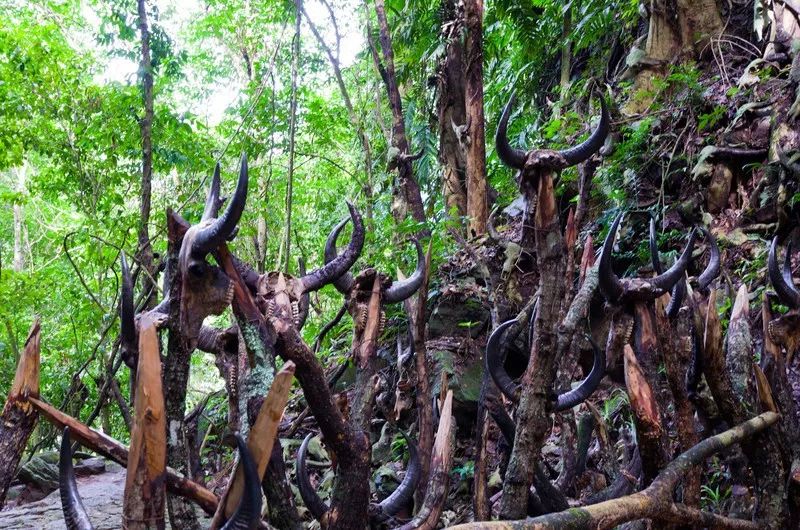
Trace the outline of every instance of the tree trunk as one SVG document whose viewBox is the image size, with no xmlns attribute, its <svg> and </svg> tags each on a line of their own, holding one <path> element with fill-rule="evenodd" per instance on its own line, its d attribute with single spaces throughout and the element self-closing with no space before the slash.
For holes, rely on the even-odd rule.
<svg viewBox="0 0 800 530">
<path fill-rule="evenodd" d="M 346 108 L 352 125 L 356 129 L 357 135 L 362 146 L 365 167 L 366 181 L 362 183 L 362 188 L 366 201 L 366 215 L 369 231 L 373 226 L 373 200 L 374 187 L 373 166 L 370 143 L 362 121 L 356 113 L 343 78 L 339 62 L 339 41 L 337 32 L 337 45 L 335 54 L 323 38 L 318 29 L 304 9 L 303 5 L 299 2 L 299 7 L 303 12 L 311 30 L 318 42 L 325 52 L 330 62 Z M 333 11 L 329 9 L 329 13 L 335 28 L 336 22 Z"/>
<path fill-rule="evenodd" d="M 25 344 L 24 350 L 17 367 L 16 374 L 0 417 L 0 452 L 3 456 L 4 462 L 0 469 L 0 507 L 4 504 L 10 483 L 14 477 L 29 437 L 34 429 L 39 414 L 27 401 L 27 397 L 39 397 L 40 349 L 40 325 L 37 319 L 32 326 Z"/>
<path fill-rule="evenodd" d="M 12 267 L 15 272 L 20 272 L 24 270 L 25 266 L 25 255 L 30 253 L 26 243 L 26 235 L 23 206 L 16 201 L 13 206 L 14 245 L 13 263 Z M 27 163 L 24 160 L 22 166 L 13 171 L 17 174 L 17 191 L 25 194 L 26 184 Z"/>
<path fill-rule="evenodd" d="M 380 71 L 386 86 L 393 119 L 391 145 L 389 159 L 389 169 L 398 169 L 398 178 L 397 185 L 393 188 L 396 204 L 392 207 L 396 222 L 402 222 L 409 213 L 415 221 L 422 223 L 426 221 L 426 217 L 419 186 L 414 176 L 410 151 L 405 129 L 401 98 L 396 79 L 391 38 L 383 0 L 376 0 L 375 9 L 379 24 L 379 32 L 384 64 L 380 64 L 376 57 L 376 64 Z"/>
<path fill-rule="evenodd" d="M 138 234 L 138 261 L 144 272 L 141 276 L 143 290 L 147 297 L 143 308 L 149 309 L 153 307 L 156 296 L 154 283 L 153 252 L 150 242 L 148 225 L 150 220 L 151 200 L 152 154 L 152 126 L 154 113 L 153 90 L 153 78 L 150 48 L 150 39 L 145 0 L 137 0 L 138 17 L 141 45 L 141 55 L 140 66 L 144 114 L 139 121 L 142 144 L 142 172 L 140 196 L 140 222 Z"/>
<path fill-rule="evenodd" d="M 468 130 L 467 165 L 467 212 L 470 222 L 470 236 L 475 237 L 485 233 L 488 213 L 487 198 L 485 128 L 483 101 L 483 57 L 482 32 L 483 0 L 466 0 L 465 5 L 466 31 L 465 47 L 466 59 L 466 106 Z"/>
<path fill-rule="evenodd" d="M 503 487 L 504 492 L 500 511 L 502 519 L 520 519 L 525 517 L 529 490 L 532 482 L 535 466 L 541 457 L 540 452 L 550 427 L 550 415 L 548 409 L 548 399 L 552 392 L 559 359 L 557 333 L 558 323 L 564 292 L 565 252 L 554 189 L 554 174 L 546 169 L 538 175 L 538 192 L 535 199 L 531 189 L 526 189 L 526 198 L 529 202 L 538 201 L 534 218 L 535 245 L 540 289 L 539 309 L 535 312 L 529 364 L 522 380 L 521 398 L 517 414 L 516 438 Z"/>
<path fill-rule="evenodd" d="M 170 307 L 167 355 L 163 365 L 164 392 L 166 408 L 167 428 L 167 464 L 174 469 L 186 476 L 190 476 L 189 461 L 184 426 L 185 408 L 191 355 L 192 351 L 186 339 L 180 331 L 180 303 L 171 303 Z M 181 300 L 182 282 L 178 265 L 178 257 L 183 237 L 173 217 L 168 214 L 168 263 L 166 275 L 170 275 L 170 287 L 169 298 L 174 301 Z M 167 499 L 167 503 L 171 526 L 175 528 L 190 529 L 201 529 L 192 505 L 182 498 L 170 493 Z"/>
<path fill-rule="evenodd" d="M 286 195 L 286 202 L 285 233 L 283 262 L 279 266 L 280 270 L 288 271 L 291 257 L 290 247 L 291 237 L 291 221 L 292 201 L 296 146 L 295 146 L 297 110 L 297 88 L 298 66 L 300 51 L 300 27 L 302 8 L 302 0 L 296 0 L 295 32 L 292 49 L 291 84 L 291 94 L 289 124 L 289 156 Z"/>
<path fill-rule="evenodd" d="M 464 51 L 460 36 L 460 32 L 463 22 L 460 17 L 454 0 L 443 0 L 442 5 L 442 36 L 446 44 L 445 60 L 440 64 L 438 79 L 438 99 L 437 104 L 439 132 L 439 160 L 443 168 L 443 187 L 447 214 L 460 218 L 467 214 L 466 175 L 466 163 L 463 134 L 466 128 L 466 121 L 464 65 Z"/>
</svg>

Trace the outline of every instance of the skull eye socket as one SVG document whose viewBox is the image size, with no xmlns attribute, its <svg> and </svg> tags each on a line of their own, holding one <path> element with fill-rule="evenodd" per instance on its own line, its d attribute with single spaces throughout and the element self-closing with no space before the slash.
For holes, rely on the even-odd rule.
<svg viewBox="0 0 800 530">
<path fill-rule="evenodd" d="M 199 277 L 203 276 L 206 268 L 206 264 L 202 262 L 193 262 L 188 265 L 188 270 L 191 275 L 195 277 Z"/>
</svg>

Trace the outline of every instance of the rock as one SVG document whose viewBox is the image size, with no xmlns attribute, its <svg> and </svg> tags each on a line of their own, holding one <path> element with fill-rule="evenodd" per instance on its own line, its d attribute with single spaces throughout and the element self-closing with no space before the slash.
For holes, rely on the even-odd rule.
<svg viewBox="0 0 800 530">
<path fill-rule="evenodd" d="M 58 470 L 56 465 L 48 463 L 46 460 L 37 455 L 21 466 L 17 473 L 17 478 L 24 484 L 48 493 L 58 488 Z"/>
<path fill-rule="evenodd" d="M 452 288 L 447 294 L 440 297 L 429 319 L 429 338 L 434 339 L 446 336 L 468 336 L 475 338 L 483 331 L 490 318 L 490 312 L 481 299 L 468 291 L 458 291 Z"/>
<path fill-rule="evenodd" d="M 93 457 L 82 461 L 74 466 L 74 469 L 76 476 L 84 476 L 95 475 L 103 473 L 106 471 L 105 459 L 98 457 Z"/>
<path fill-rule="evenodd" d="M 385 462 L 391 459 L 391 445 L 392 439 L 391 430 L 391 426 L 389 422 L 385 422 L 381 430 L 381 434 L 379 439 L 372 447 L 372 462 Z"/>
</svg>

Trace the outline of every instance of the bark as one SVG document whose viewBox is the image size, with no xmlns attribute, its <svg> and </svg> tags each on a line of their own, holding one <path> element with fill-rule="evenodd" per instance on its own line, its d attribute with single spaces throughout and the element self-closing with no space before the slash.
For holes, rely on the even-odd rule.
<svg viewBox="0 0 800 530">
<path fill-rule="evenodd" d="M 165 526 L 164 512 L 165 500 L 166 444 L 166 420 L 164 408 L 164 395 L 162 389 L 158 336 L 155 323 L 146 315 L 140 321 L 138 366 L 134 407 L 135 412 L 131 435 L 123 505 L 123 528 L 131 530 L 142 530 L 152 528 L 163 530 Z"/>
<path fill-rule="evenodd" d="M 60 430 L 66 426 L 70 427 L 72 439 L 89 449 L 127 468 L 129 451 L 124 445 L 112 438 L 91 428 L 75 419 L 65 414 L 49 404 L 36 398 L 29 398 L 30 403 L 39 411 L 43 418 Z M 198 504 L 207 514 L 211 515 L 215 513 L 218 502 L 217 495 L 167 466 L 166 475 L 166 486 L 168 492 L 182 497 Z"/>
<path fill-rule="evenodd" d="M 646 48 L 648 58 L 660 61 L 672 61 L 675 57 L 692 56 L 700 52 L 708 42 L 710 38 L 717 37 L 722 33 L 724 25 L 716 0 L 651 0 L 649 7 L 650 16 Z"/>
<path fill-rule="evenodd" d="M 439 158 L 443 171 L 443 187 L 447 215 L 454 215 L 459 218 L 467 214 L 466 166 L 464 133 L 467 121 L 466 115 L 464 51 L 461 39 L 461 27 L 463 22 L 459 16 L 455 0 L 445 0 L 441 3 L 442 17 L 442 38 L 446 42 L 445 57 L 439 67 L 437 92 L 438 96 L 437 103 L 439 134 Z"/>
<path fill-rule="evenodd" d="M 660 298 L 657 302 L 656 317 L 659 341 L 662 346 L 667 379 L 675 404 L 675 419 L 679 449 L 684 452 L 699 442 L 699 436 L 695 428 L 693 407 L 689 399 L 686 383 L 692 357 L 694 331 L 693 326 L 693 318 L 688 308 L 681 308 L 674 325 L 667 318 Z M 696 468 L 688 472 L 683 482 L 683 503 L 688 506 L 698 508 L 700 504 L 701 470 Z"/>
<path fill-rule="evenodd" d="M 474 237 L 482 235 L 486 232 L 486 224 L 488 213 L 487 194 L 485 128 L 483 86 L 483 51 L 482 32 L 483 0 L 466 0 L 464 4 L 466 32 L 465 46 L 466 62 L 465 84 L 466 110 L 468 129 L 467 164 L 467 213 L 470 223 L 470 235 Z"/>
<path fill-rule="evenodd" d="M 375 9 L 379 24 L 379 38 L 384 64 L 376 64 L 381 71 L 387 91 L 393 118 L 390 155 L 389 169 L 398 169 L 397 184 L 394 188 L 395 200 L 399 202 L 399 208 L 392 207 L 396 222 L 402 222 L 408 213 L 417 222 L 422 223 L 426 221 L 426 217 L 419 186 L 414 176 L 410 151 L 405 128 L 402 106 L 402 102 L 395 73 L 394 60 L 390 30 L 388 24 L 383 0 L 376 0 Z"/>
<path fill-rule="evenodd" d="M 756 517 L 775 528 L 781 528 L 787 517 L 785 500 L 787 492 L 787 481 L 789 473 L 778 436 L 774 433 L 764 433 L 743 444 L 742 448 L 753 472 L 757 502 Z M 734 392 L 734 384 L 727 369 L 723 346 L 720 319 L 716 309 L 716 290 L 711 290 L 704 317 L 706 325 L 704 348 L 703 369 L 706 380 L 723 418 L 732 425 L 747 417 L 756 404 L 745 400 Z"/>
<path fill-rule="evenodd" d="M 367 522 L 368 504 L 370 492 L 369 485 L 369 440 L 367 434 L 353 429 L 345 419 L 328 387 L 322 367 L 312 352 L 302 340 L 294 326 L 286 326 L 278 329 L 278 351 L 283 358 L 297 364 L 297 377 L 306 399 L 323 434 L 326 444 L 334 452 L 338 466 L 331 499 L 331 506 L 325 521 L 329 530 L 350 530 L 358 528 L 364 528 Z"/>
<path fill-rule="evenodd" d="M 276 334 L 274 328 L 265 321 L 241 276 L 234 257 L 230 253 L 226 245 L 222 245 L 216 251 L 216 259 L 233 283 L 234 289 L 233 312 L 237 321 L 247 358 L 239 359 L 240 375 L 236 383 L 240 424 L 238 429 L 244 436 L 249 433 L 251 420 L 261 408 L 263 399 L 270 391 L 276 376 L 275 357 Z M 263 481 L 268 491 L 267 496 L 270 501 L 270 514 L 276 517 L 275 524 L 285 528 L 297 528 L 300 524 L 297 511 L 286 476 L 282 452 L 275 452 L 274 463 L 268 466 Z"/>
<path fill-rule="evenodd" d="M 171 303 L 168 319 L 167 355 L 163 365 L 163 385 L 166 413 L 167 441 L 167 464 L 185 476 L 190 476 L 189 455 L 184 429 L 184 420 L 186 412 L 186 398 L 192 349 L 187 338 L 182 334 L 180 326 L 180 303 Z M 167 275 L 171 273 L 169 299 L 173 301 L 181 300 L 183 284 L 180 269 L 177 264 L 185 227 L 179 218 L 170 212 L 168 216 L 168 264 Z M 176 528 L 184 528 L 188 530 L 200 530 L 200 526 L 193 508 L 186 500 L 171 493 L 167 498 L 167 504 L 171 527 Z"/>
<path fill-rule="evenodd" d="M 141 276 L 143 280 L 143 292 L 147 293 L 147 298 L 143 307 L 150 310 L 154 304 L 156 291 L 154 280 L 153 253 L 149 236 L 149 226 L 151 206 L 152 152 L 152 126 L 154 117 L 153 72 L 150 49 L 150 34 L 148 26 L 146 0 L 137 0 L 138 20 L 141 48 L 140 70 L 141 75 L 143 106 L 144 113 L 139 122 L 142 145 L 142 173 L 140 195 L 140 221 L 138 235 L 138 261 L 144 272 Z"/>
<path fill-rule="evenodd" d="M 767 412 L 744 422 L 729 430 L 702 441 L 672 461 L 645 490 L 624 497 L 526 520 L 471 523 L 451 527 L 451 530 L 557 530 L 567 528 L 574 530 L 607 530 L 626 522 L 641 519 L 652 519 L 665 523 L 682 523 L 717 529 L 740 529 L 754 530 L 764 527 L 757 522 L 730 518 L 702 511 L 672 502 L 673 491 L 687 472 L 710 456 L 736 444 L 752 438 L 780 420 L 779 414 Z"/>
<path fill-rule="evenodd" d="M 563 278 L 565 267 L 563 238 L 561 233 L 553 185 L 554 174 L 549 171 L 542 171 L 538 178 L 538 200 L 535 215 L 535 242 L 540 290 L 539 308 L 535 316 L 529 364 L 522 380 L 521 402 L 518 409 L 516 437 L 503 488 L 504 492 L 501 507 L 501 518 L 519 519 L 525 516 L 528 494 L 532 481 L 535 463 L 540 459 L 540 451 L 550 427 L 548 404 L 552 391 L 558 365 L 557 342 L 557 321 L 560 314 L 564 290 Z M 527 199 L 532 202 L 531 191 L 527 190 Z"/>
<path fill-rule="evenodd" d="M 376 273 L 374 276 L 372 289 L 367 308 L 367 319 L 362 333 L 354 337 L 352 348 L 356 365 L 356 375 L 350 421 L 354 429 L 359 429 L 366 433 L 370 432 L 370 426 L 372 418 L 377 380 L 375 376 L 378 368 L 377 347 L 382 310 L 381 291 L 381 275 Z"/>
<path fill-rule="evenodd" d="M 30 329 L 6 402 L 0 415 L 0 452 L 4 459 L 4 465 L 0 466 L 0 507 L 4 504 L 9 487 L 13 479 L 29 438 L 36 424 L 38 414 L 26 399 L 39 397 L 40 358 L 40 323 L 37 318 Z"/>
</svg>

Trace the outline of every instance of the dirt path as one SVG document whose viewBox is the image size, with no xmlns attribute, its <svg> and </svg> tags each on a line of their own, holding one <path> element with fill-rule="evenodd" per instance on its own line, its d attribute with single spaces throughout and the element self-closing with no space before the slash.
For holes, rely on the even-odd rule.
<svg viewBox="0 0 800 530">
<path fill-rule="evenodd" d="M 106 462 L 107 472 L 101 474 L 77 478 L 78 488 L 83 501 L 96 530 L 117 530 L 121 529 L 122 501 L 125 479 L 125 470 L 119 466 Z M 7 530 L 65 530 L 59 494 L 57 490 L 41 500 L 0 512 L 0 529 Z M 210 521 L 201 519 L 201 525 L 206 526 Z"/>
</svg>

